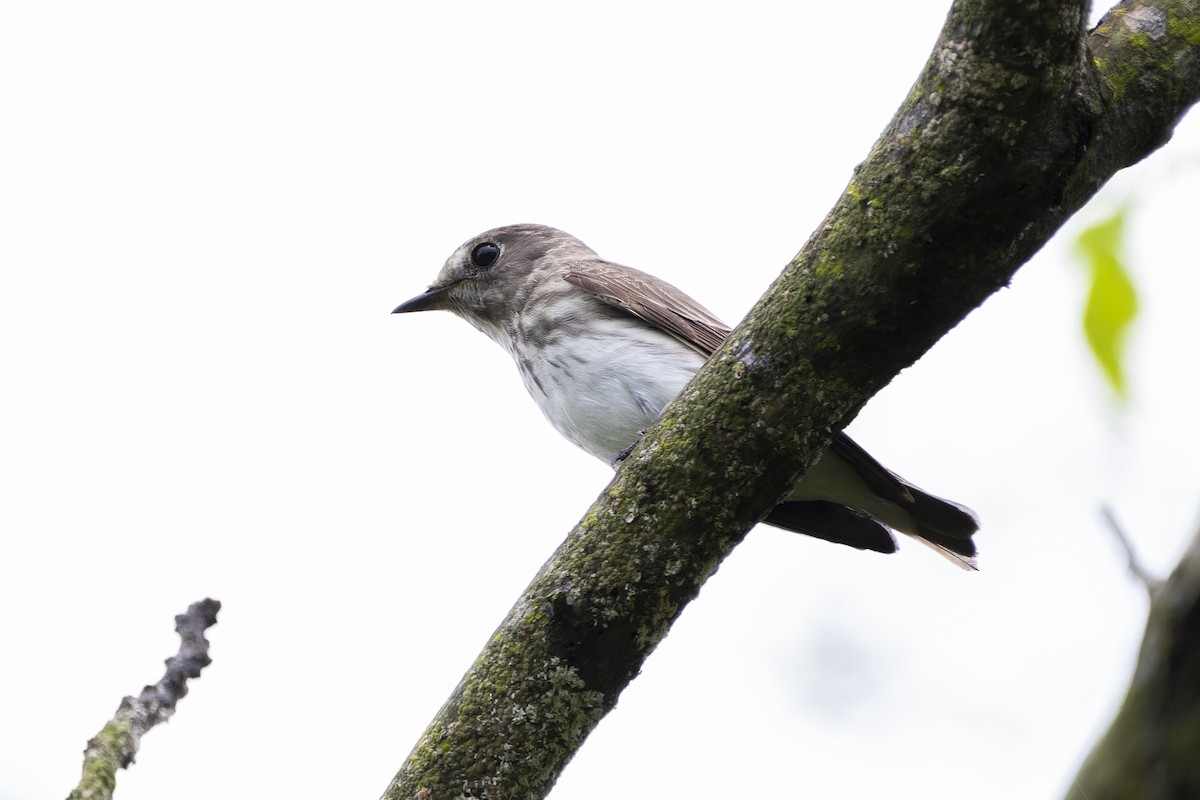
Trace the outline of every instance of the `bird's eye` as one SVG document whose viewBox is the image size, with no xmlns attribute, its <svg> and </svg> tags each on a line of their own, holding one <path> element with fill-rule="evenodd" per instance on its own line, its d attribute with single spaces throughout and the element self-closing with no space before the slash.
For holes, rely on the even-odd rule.
<svg viewBox="0 0 1200 800">
<path fill-rule="evenodd" d="M 495 264 L 500 254 L 500 246 L 490 242 L 486 242 L 476 246 L 472 252 L 471 258 L 473 264 L 477 267 L 484 269 L 489 268 Z"/>
</svg>

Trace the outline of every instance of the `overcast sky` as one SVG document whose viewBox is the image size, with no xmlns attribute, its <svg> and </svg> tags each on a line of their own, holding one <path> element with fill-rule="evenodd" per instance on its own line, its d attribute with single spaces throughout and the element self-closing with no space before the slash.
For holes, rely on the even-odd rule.
<svg viewBox="0 0 1200 800">
<path fill-rule="evenodd" d="M 0 680 L 0 800 L 64 797 L 78 777 L 81 750 L 125 696 L 156 679 L 177 645 L 172 617 L 205 595 L 224 602 L 207 669 L 169 724 L 148 734 L 135 767 L 119 776 L 118 798 L 376 797 L 523 587 L 611 477 L 609 470 L 556 436 L 529 399 L 505 353 L 450 314 L 389 316 L 393 306 L 424 289 L 460 242 L 494 225 L 537 221 L 571 231 L 607 258 L 659 274 L 736 323 L 825 215 L 913 82 L 941 26 L 945 3 L 798 4 L 610 3 L 585 9 L 559 4 L 53 3 L 7 4 L 0 25 L 0 371 L 0 627 L 5 655 Z M 922 487 L 973 507 L 982 519 L 980 573 L 966 575 L 911 541 L 895 556 L 868 555 L 762 526 L 728 559 L 563 775 L 552 797 L 1057 798 L 1125 691 L 1147 607 L 1098 511 L 1111 503 L 1150 568 L 1165 575 L 1196 526 L 1198 510 L 1194 200 L 1200 175 L 1200 131 L 1192 118 L 1166 149 L 1117 179 L 1015 278 L 868 405 L 849 431 L 882 462 Z M 1071 237 L 1126 199 L 1133 202 L 1130 246 L 1144 309 L 1130 348 L 1133 402 L 1119 415 L 1085 350 L 1079 326 L 1085 273 L 1070 257 Z"/>
</svg>

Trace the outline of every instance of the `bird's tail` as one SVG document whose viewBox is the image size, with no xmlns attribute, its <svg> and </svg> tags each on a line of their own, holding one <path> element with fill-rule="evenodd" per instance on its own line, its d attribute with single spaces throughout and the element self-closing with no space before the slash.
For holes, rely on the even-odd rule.
<svg viewBox="0 0 1200 800">
<path fill-rule="evenodd" d="M 786 501 L 776 506 L 763 521 L 774 526 L 855 548 L 891 554 L 898 549 L 890 525 L 863 511 L 855 510 L 826 501 Z M 896 515 L 889 515 L 892 527 L 917 539 L 960 567 L 972 570 L 977 569 L 975 559 L 977 551 L 972 537 L 980 525 L 973 511 L 906 485 L 913 501 L 904 505 L 900 510 L 912 520 L 900 525 Z"/>
<path fill-rule="evenodd" d="M 916 531 L 906 531 L 954 563 L 966 569 L 977 569 L 976 560 L 977 550 L 972 537 L 979 530 L 979 521 L 974 512 L 964 506 L 929 494 L 913 486 L 905 484 L 914 502 L 902 508 L 914 519 Z"/>
</svg>

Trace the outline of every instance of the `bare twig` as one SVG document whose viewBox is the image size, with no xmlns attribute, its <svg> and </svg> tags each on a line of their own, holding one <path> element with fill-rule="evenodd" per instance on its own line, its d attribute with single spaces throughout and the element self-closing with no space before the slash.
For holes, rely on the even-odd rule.
<svg viewBox="0 0 1200 800">
<path fill-rule="evenodd" d="M 137 698 L 128 696 L 123 699 L 115 715 L 89 743 L 86 749 L 81 780 L 69 796 L 69 800 L 111 800 L 115 786 L 117 769 L 128 767 L 133 761 L 143 735 L 156 724 L 164 722 L 172 715 L 179 700 L 187 694 L 187 679 L 199 677 L 201 670 L 211 663 L 205 631 L 215 623 L 220 603 L 209 598 L 190 605 L 186 613 L 176 616 L 176 630 L 182 639 L 178 653 L 166 660 L 166 672 L 157 684 L 145 686 Z"/>
<path fill-rule="evenodd" d="M 1101 511 L 1103 516 L 1125 553 L 1129 572 L 1144 586 L 1152 601 L 1162 585 L 1162 581 L 1151 574 L 1141 563 L 1131 541 L 1117 520 L 1113 511 L 1109 506 L 1102 506 Z"/>
</svg>

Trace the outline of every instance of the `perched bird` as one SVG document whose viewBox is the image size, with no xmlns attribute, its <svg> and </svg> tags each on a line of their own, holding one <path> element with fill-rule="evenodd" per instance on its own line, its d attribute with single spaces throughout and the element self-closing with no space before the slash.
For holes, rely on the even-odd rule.
<svg viewBox="0 0 1200 800">
<path fill-rule="evenodd" d="M 459 315 L 501 345 L 514 359 L 527 390 L 551 423 L 562 435 L 592 455 L 614 465 L 729 334 L 730 328 L 679 289 L 649 274 L 604 260 L 576 238 L 548 226 L 524 224 L 497 228 L 470 239 L 451 254 L 430 289 L 395 308 L 394 313 L 444 309 Z M 969 509 L 925 493 L 887 470 L 844 434 L 838 434 L 829 450 L 764 520 L 768 524 L 850 546 L 885 553 L 897 550 L 889 529 L 914 536 L 964 568 L 974 568 L 976 517 Z"/>
</svg>

